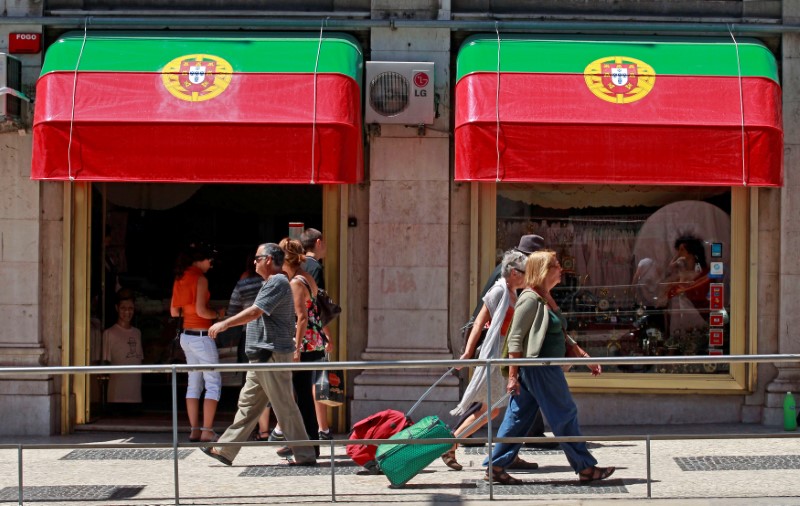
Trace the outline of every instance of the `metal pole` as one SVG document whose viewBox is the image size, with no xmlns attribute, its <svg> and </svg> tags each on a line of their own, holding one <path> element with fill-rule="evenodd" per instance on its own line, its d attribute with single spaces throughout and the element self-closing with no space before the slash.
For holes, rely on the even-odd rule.
<svg viewBox="0 0 800 506">
<path fill-rule="evenodd" d="M 172 402 L 172 416 L 173 440 L 174 482 L 175 505 L 180 505 L 179 492 L 179 481 L 178 458 L 178 437 L 177 414 L 177 373 L 176 368 L 173 364 L 171 374 Z"/>
<path fill-rule="evenodd" d="M 330 451 L 331 473 L 331 484 L 332 488 L 331 497 L 331 502 L 337 502 L 336 499 L 335 471 L 335 448 L 334 441 L 332 438 L 330 441 Z"/>
<path fill-rule="evenodd" d="M 18 503 L 20 506 L 23 505 L 23 466 L 22 460 L 23 453 L 22 451 L 23 447 L 21 443 L 18 447 Z"/>
<path fill-rule="evenodd" d="M 646 439 L 646 462 L 647 484 L 647 498 L 650 499 L 651 497 L 651 451 L 650 444 L 651 442 L 649 434 Z"/>
<path fill-rule="evenodd" d="M 486 365 L 487 391 L 487 402 L 486 406 L 487 412 L 487 427 L 488 445 L 487 460 L 488 458 L 487 474 L 489 477 L 489 499 L 494 501 L 493 492 L 493 479 L 494 475 L 492 461 L 493 445 L 491 408 L 492 410 L 491 397 L 492 386 L 491 383 L 492 376 L 491 371 L 491 360 L 489 360 Z"/>
</svg>

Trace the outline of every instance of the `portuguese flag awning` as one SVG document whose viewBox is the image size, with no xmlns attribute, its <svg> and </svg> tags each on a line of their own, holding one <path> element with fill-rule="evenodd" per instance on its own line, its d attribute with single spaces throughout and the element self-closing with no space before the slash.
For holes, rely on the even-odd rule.
<svg viewBox="0 0 800 506">
<path fill-rule="evenodd" d="M 778 186 L 782 184 L 783 139 L 781 113 L 781 93 L 776 62 L 770 51 L 759 41 L 712 38 L 621 38 L 524 36 L 503 35 L 499 44 L 495 34 L 468 38 L 459 53 L 457 64 L 455 139 L 455 180 L 480 181 L 640 184 L 669 185 Z"/>
<path fill-rule="evenodd" d="M 63 36 L 48 49 L 36 92 L 32 179 L 49 180 L 173 182 L 353 183 L 363 179 L 361 93 L 362 51 L 353 37 L 338 34 L 300 34 L 133 32 L 112 32 L 89 34 L 74 32 Z"/>
</svg>

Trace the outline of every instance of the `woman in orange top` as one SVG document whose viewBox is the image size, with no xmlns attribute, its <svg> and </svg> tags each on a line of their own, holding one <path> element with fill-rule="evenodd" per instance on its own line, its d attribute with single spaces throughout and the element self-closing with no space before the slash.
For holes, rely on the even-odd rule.
<svg viewBox="0 0 800 506">
<path fill-rule="evenodd" d="M 202 245 L 190 245 L 189 249 L 181 254 L 177 260 L 170 313 L 172 317 L 183 317 L 181 340 L 181 346 L 186 356 L 187 364 L 219 364 L 219 357 L 215 341 L 207 334 L 213 319 L 217 319 L 224 314 L 208 307 L 210 296 L 207 279 L 204 274 L 212 267 L 214 252 L 210 247 Z M 189 373 L 186 401 L 187 412 L 191 426 L 190 442 L 205 441 L 212 441 L 216 439 L 213 424 L 221 391 L 221 373 L 214 371 L 194 371 Z M 204 387 L 206 391 L 203 406 L 203 424 L 200 426 L 200 409 L 199 400 Z"/>
</svg>

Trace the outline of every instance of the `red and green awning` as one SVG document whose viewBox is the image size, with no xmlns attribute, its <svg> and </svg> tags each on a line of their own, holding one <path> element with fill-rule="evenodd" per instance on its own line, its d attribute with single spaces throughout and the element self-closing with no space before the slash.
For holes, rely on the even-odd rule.
<svg viewBox="0 0 800 506">
<path fill-rule="evenodd" d="M 502 35 L 499 47 L 495 34 L 469 38 L 459 52 L 457 66 L 455 140 L 455 179 L 483 181 L 644 184 L 744 185 L 781 186 L 782 180 L 783 139 L 781 113 L 781 94 L 775 58 L 763 44 L 754 40 L 666 38 L 593 38 Z"/>
<path fill-rule="evenodd" d="M 341 34 L 307 34 L 116 32 L 89 34 L 84 42 L 83 32 L 74 32 L 62 37 L 48 49 L 36 94 L 32 179 L 50 180 L 173 182 L 356 183 L 363 179 L 361 93 L 362 53 L 354 38 Z"/>
</svg>

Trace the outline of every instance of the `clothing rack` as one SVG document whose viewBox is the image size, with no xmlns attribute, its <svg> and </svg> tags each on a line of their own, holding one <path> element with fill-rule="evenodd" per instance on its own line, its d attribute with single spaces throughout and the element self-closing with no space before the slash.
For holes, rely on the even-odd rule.
<svg viewBox="0 0 800 506">
<path fill-rule="evenodd" d="M 499 220 L 508 221 L 527 221 L 538 222 L 542 221 L 571 222 L 626 223 L 643 223 L 651 215 L 604 215 L 596 217 L 585 217 L 581 216 L 559 217 L 529 216 L 519 217 L 500 217 Z"/>
</svg>

